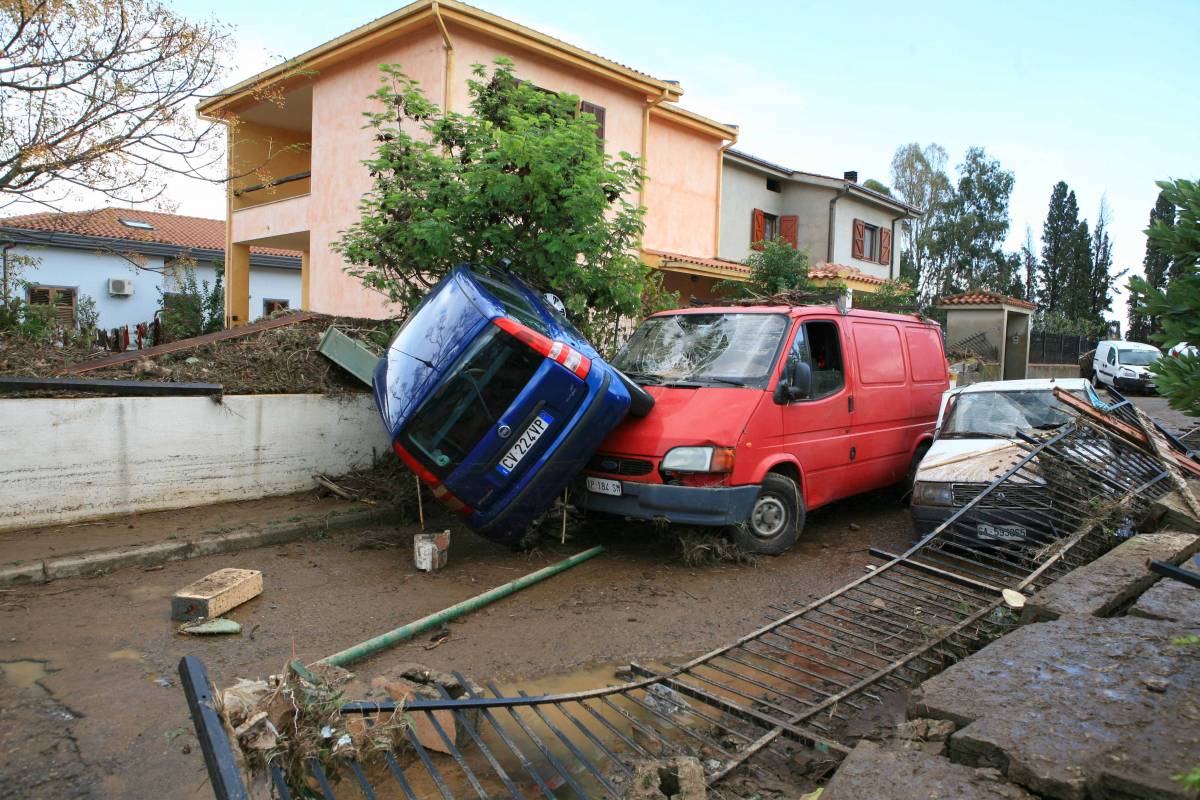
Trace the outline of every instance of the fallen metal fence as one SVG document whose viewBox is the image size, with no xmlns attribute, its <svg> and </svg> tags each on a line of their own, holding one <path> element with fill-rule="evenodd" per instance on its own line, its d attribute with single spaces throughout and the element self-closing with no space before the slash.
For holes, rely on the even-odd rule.
<svg viewBox="0 0 1200 800">
<path fill-rule="evenodd" d="M 431 752 L 411 724 L 404 729 L 409 748 L 384 754 L 370 766 L 348 759 L 333 769 L 311 758 L 306 785 L 289 787 L 277 763 L 269 775 L 277 796 L 358 797 L 621 797 L 639 762 L 677 755 L 698 756 L 712 786 L 740 768 L 759 772 L 766 753 L 794 760 L 797 743 L 816 761 L 834 762 L 847 752 L 854 738 L 847 725 L 870 705 L 883 703 L 990 641 L 1017 622 L 1003 595 L 1006 589 L 1027 595 L 1104 552 L 1121 538 L 1153 501 L 1170 490 L 1166 468 L 1152 453 L 1088 419 L 1077 419 L 1055 433 L 1019 442 L 1022 455 L 1005 473 L 957 509 L 936 530 L 899 555 L 873 549 L 864 576 L 814 602 L 777 608 L 778 616 L 741 639 L 681 664 L 632 664 L 633 681 L 586 691 L 558 694 L 503 693 L 491 681 L 479 687 L 455 673 L 466 692 L 463 697 L 389 702 L 345 703 L 342 714 L 402 713 L 423 718 L 425 731 L 434 731 L 449 755 Z M 180 665 L 217 798 L 244 798 L 245 786 L 229 784 L 231 747 L 215 714 L 202 713 L 208 682 L 201 663 L 188 656 Z M 437 714 L 450 714 L 459 733 L 445 730 Z"/>
</svg>

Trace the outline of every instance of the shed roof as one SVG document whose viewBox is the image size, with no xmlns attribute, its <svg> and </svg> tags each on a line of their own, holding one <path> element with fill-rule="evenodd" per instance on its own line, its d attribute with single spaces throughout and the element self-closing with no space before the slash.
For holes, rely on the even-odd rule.
<svg viewBox="0 0 1200 800">
<path fill-rule="evenodd" d="M 981 291 L 970 291 L 938 298 L 938 306 L 983 306 L 1006 305 L 1033 311 L 1038 307 L 1029 301 L 1005 295 L 999 292 Z"/>
</svg>

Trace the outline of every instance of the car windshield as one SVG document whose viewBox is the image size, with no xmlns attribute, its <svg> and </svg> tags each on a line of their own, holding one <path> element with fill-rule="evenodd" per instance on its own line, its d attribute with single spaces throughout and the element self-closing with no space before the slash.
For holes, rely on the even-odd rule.
<svg viewBox="0 0 1200 800">
<path fill-rule="evenodd" d="M 1147 366 L 1158 360 L 1162 354 L 1157 350 L 1138 348 L 1122 348 L 1118 350 L 1118 363 L 1127 366 Z"/>
<path fill-rule="evenodd" d="M 1071 420 L 1071 415 L 1065 406 L 1054 397 L 1052 389 L 1044 390 L 973 392 L 964 392 L 952 399 L 939 435 L 943 438 L 967 438 L 984 437 L 1015 438 L 1017 431 L 1051 430 Z M 1072 395 L 1088 400 L 1083 391 L 1071 391 Z"/>
<path fill-rule="evenodd" d="M 788 326 L 788 317 L 779 314 L 729 313 L 657 315 L 643 322 L 614 361 L 615 366 L 637 381 L 644 383 L 695 383 L 699 385 L 765 385 Z"/>
<path fill-rule="evenodd" d="M 541 356 L 493 326 L 489 326 L 460 361 L 450 370 L 447 378 L 423 403 L 400 435 L 435 475 L 443 479 L 453 472 L 518 396 L 544 360 Z"/>
</svg>

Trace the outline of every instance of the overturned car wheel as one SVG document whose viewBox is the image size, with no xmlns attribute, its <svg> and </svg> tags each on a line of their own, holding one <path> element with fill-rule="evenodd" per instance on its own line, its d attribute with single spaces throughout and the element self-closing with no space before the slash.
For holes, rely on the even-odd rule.
<svg viewBox="0 0 1200 800">
<path fill-rule="evenodd" d="M 774 555 L 782 554 L 795 543 L 804 524 L 806 514 L 798 485 L 791 478 L 770 472 L 764 477 L 761 490 L 745 523 L 729 527 L 729 536 L 738 548 L 747 553 Z"/>
</svg>

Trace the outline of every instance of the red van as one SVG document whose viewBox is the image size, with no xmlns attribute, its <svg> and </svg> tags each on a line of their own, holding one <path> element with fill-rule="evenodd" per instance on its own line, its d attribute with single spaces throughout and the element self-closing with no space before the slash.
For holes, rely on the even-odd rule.
<svg viewBox="0 0 1200 800">
<path fill-rule="evenodd" d="M 692 525 L 727 526 L 735 542 L 747 552 L 781 554 L 796 541 L 808 511 L 842 498 L 910 479 L 932 437 L 941 396 L 949 383 L 940 327 L 920 317 L 859 310 L 842 313 L 830 306 L 750 306 L 697 308 L 659 313 L 644 320 L 612 363 L 656 398 L 653 411 L 642 419 L 628 419 L 612 431 L 589 462 L 575 497 L 586 509 L 632 518 L 657 519 Z"/>
</svg>

